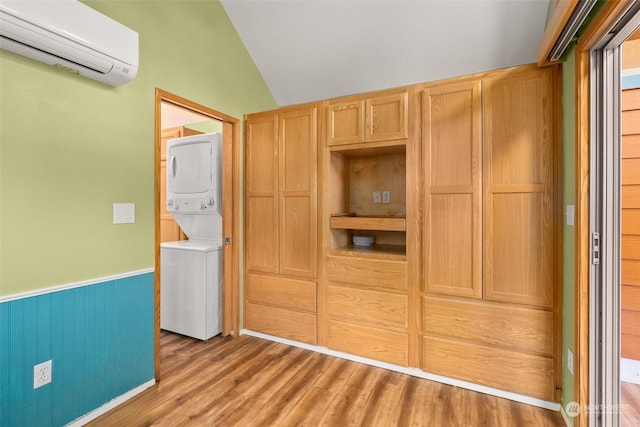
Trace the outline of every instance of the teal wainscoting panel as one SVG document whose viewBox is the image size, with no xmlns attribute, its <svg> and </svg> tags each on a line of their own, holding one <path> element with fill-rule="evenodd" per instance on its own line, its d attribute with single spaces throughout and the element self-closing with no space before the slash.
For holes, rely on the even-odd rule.
<svg viewBox="0 0 640 427">
<path fill-rule="evenodd" d="M 0 303 L 0 427 L 63 426 L 148 381 L 154 377 L 154 303 L 153 272 L 41 295 Z M 52 383 L 33 390 L 33 365 L 52 359 Z"/>
</svg>

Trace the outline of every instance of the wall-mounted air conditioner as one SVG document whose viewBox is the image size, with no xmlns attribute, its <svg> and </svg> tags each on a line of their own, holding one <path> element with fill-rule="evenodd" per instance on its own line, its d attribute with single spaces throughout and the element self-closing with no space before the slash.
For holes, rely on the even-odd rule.
<svg viewBox="0 0 640 427">
<path fill-rule="evenodd" d="M 137 75 L 139 54 L 138 47 L 138 33 L 85 5 L 75 0 L 24 0 L 20 1 L 2 0 L 0 4 L 0 48 L 19 54 L 113 86 L 119 86 L 132 80 Z"/>
</svg>

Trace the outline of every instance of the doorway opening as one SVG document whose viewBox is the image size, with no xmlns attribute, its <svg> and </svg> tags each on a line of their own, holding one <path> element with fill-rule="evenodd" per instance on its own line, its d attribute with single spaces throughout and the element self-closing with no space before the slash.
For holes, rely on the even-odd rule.
<svg viewBox="0 0 640 427">
<path fill-rule="evenodd" d="M 620 369 L 620 399 L 621 407 L 627 409 L 621 412 L 621 426 L 626 427 L 640 424 L 640 28 L 636 30 L 621 46 L 621 274 Z"/>
<path fill-rule="evenodd" d="M 224 244 L 222 251 L 222 336 L 237 335 L 239 326 L 238 309 L 238 273 L 239 199 L 239 148 L 240 120 L 168 92 L 156 88 L 155 95 L 155 244 L 154 249 L 155 265 L 154 288 L 155 312 L 154 332 L 155 352 L 155 368 L 156 382 L 161 380 L 160 364 L 160 272 L 162 267 L 160 261 L 160 245 L 162 241 L 180 240 L 186 238 L 169 215 L 164 215 L 163 210 L 165 199 L 162 192 L 164 175 L 162 168 L 164 145 L 168 139 L 200 133 L 222 132 L 222 235 Z"/>
<path fill-rule="evenodd" d="M 629 323 L 624 319 L 634 318 L 640 311 L 640 305 L 632 307 L 627 299 L 630 289 L 636 286 L 633 269 L 640 264 L 629 251 L 624 236 L 633 234 L 627 225 L 628 210 L 640 209 L 640 194 L 633 196 L 640 188 L 640 180 L 628 166 L 635 164 L 636 155 L 629 152 L 625 145 L 626 136 L 635 137 L 630 129 L 627 111 L 623 112 L 628 96 L 623 87 L 624 66 L 622 45 L 634 36 L 640 26 L 640 1 L 608 2 L 580 41 L 576 50 L 576 93 L 578 101 L 576 163 L 576 199 L 579 212 L 576 233 L 576 348 L 579 354 L 575 384 L 577 400 L 581 409 L 577 425 L 637 425 L 640 415 L 629 403 L 637 404 L 637 396 L 628 401 L 622 377 L 624 360 L 625 335 L 632 336 Z M 640 278 L 636 282 L 640 290 Z"/>
</svg>

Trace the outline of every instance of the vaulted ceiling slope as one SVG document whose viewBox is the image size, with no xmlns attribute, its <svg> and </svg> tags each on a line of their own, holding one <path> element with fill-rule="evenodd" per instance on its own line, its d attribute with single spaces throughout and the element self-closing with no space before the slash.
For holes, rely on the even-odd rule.
<svg viewBox="0 0 640 427">
<path fill-rule="evenodd" d="M 537 46 L 544 30 L 549 0 L 221 0 L 224 8 L 279 105 L 283 106 L 433 80 L 535 62 Z"/>
</svg>

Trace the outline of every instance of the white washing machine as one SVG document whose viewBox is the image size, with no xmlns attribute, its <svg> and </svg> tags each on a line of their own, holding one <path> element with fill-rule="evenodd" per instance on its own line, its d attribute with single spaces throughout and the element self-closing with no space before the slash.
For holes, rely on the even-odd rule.
<svg viewBox="0 0 640 427">
<path fill-rule="evenodd" d="M 188 241 L 167 242 L 161 244 L 161 328 L 167 330 L 203 340 L 206 340 L 221 333 L 222 327 L 222 283 L 221 279 L 222 263 L 222 247 L 220 242 L 202 240 Z"/>
<path fill-rule="evenodd" d="M 221 157 L 221 133 L 190 136 L 169 140 L 167 146 L 167 209 L 190 240 L 161 243 L 160 273 L 160 325 L 162 329 L 205 340 L 221 333 L 222 305 L 222 220 L 220 207 Z"/>
</svg>

